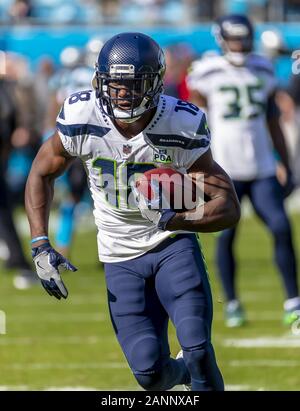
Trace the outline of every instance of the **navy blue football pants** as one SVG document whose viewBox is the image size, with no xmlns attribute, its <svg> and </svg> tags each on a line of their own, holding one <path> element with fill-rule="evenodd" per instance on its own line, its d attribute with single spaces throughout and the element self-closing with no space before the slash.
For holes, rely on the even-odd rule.
<svg viewBox="0 0 300 411">
<path fill-rule="evenodd" d="M 297 271 L 295 255 L 293 246 L 291 228 L 284 206 L 284 202 L 282 189 L 275 176 L 263 179 L 246 182 L 240 181 L 234 181 L 235 188 L 240 202 L 244 196 L 248 196 L 256 213 L 267 227 L 273 236 L 274 250 L 274 259 L 281 275 L 286 292 L 287 298 L 292 298 L 298 296 L 297 275 Z M 236 235 L 236 228 L 224 230 L 218 239 L 216 251 L 216 259 L 220 276 L 226 297 L 228 301 L 236 299 L 235 279 L 236 269 L 236 263 L 233 251 L 234 240 Z"/>
<path fill-rule="evenodd" d="M 178 384 L 182 384 L 192 382 L 192 390 L 224 390 L 223 380 L 217 365 L 211 341 L 212 304 L 211 292 L 204 261 L 195 234 L 182 234 L 166 240 L 154 249 L 135 259 L 118 263 L 105 263 L 105 270 L 108 293 L 108 299 L 111 318 L 116 335 L 132 371 L 139 384 L 146 390 L 167 390 Z M 169 317 L 175 326 L 178 340 L 183 350 L 184 361 L 170 358 L 170 353 L 167 330 Z"/>
</svg>

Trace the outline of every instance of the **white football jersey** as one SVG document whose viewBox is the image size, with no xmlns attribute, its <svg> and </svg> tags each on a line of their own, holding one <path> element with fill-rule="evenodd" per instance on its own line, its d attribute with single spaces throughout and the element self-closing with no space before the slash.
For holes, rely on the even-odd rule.
<svg viewBox="0 0 300 411">
<path fill-rule="evenodd" d="M 186 172 L 197 159 L 210 148 L 210 139 L 205 117 L 202 111 L 194 105 L 165 95 L 161 96 L 156 113 L 148 126 L 139 134 L 130 139 L 125 138 L 116 128 L 110 119 L 101 109 L 94 91 L 89 90 L 72 94 L 65 102 L 57 118 L 57 128 L 63 145 L 69 154 L 81 158 L 87 172 L 89 186 L 94 203 L 94 215 L 96 224 L 98 228 L 98 247 L 100 260 L 104 262 L 116 262 L 128 260 L 139 256 L 153 248 L 173 233 L 169 231 L 161 231 L 152 223 L 144 219 L 132 200 L 133 195 L 130 189 L 129 182 L 139 174 L 158 166 L 172 167 L 182 172 Z"/>
<path fill-rule="evenodd" d="M 249 180 L 267 177 L 275 174 L 275 162 L 272 150 L 272 143 L 266 123 L 266 107 L 269 96 L 275 91 L 276 83 L 271 63 L 261 55 L 250 54 L 244 66 L 237 67 L 229 63 L 225 56 L 208 56 L 193 63 L 188 78 L 188 88 L 198 91 L 207 98 L 209 123 L 211 128 L 212 136 L 211 146 L 215 161 L 219 163 L 234 180 Z"/>
</svg>

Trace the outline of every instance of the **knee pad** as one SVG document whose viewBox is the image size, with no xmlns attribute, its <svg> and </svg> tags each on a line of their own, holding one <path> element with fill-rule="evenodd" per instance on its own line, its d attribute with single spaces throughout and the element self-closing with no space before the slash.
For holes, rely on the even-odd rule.
<svg viewBox="0 0 300 411">
<path fill-rule="evenodd" d="M 205 346 L 205 345 L 209 338 L 210 320 L 212 313 L 209 309 L 208 305 L 205 304 L 205 298 L 203 297 L 196 305 L 196 303 L 191 307 L 181 307 L 177 308 L 175 321 L 176 327 L 177 336 L 180 343 L 183 348 L 185 347 L 189 350 L 190 347 L 194 347 Z"/>
<path fill-rule="evenodd" d="M 131 368 L 135 372 L 140 373 L 138 372 L 144 373 L 153 372 L 154 369 L 160 368 L 160 347 L 157 340 L 153 337 L 149 336 L 145 336 L 142 338 L 140 338 L 134 341 L 130 339 L 132 341 L 128 341 L 128 345 L 130 346 L 130 350 L 125 348 L 125 352 L 127 352 L 127 359 Z"/>
<path fill-rule="evenodd" d="M 160 371 L 154 371 L 148 374 L 134 374 L 135 377 L 138 383 L 144 390 L 149 391 L 157 391 L 164 390 L 163 383 L 164 378 L 162 378 L 163 374 L 162 370 L 158 370 Z"/>
<path fill-rule="evenodd" d="M 134 374 L 137 381 L 141 387 L 148 391 L 164 391 L 169 389 L 173 387 L 178 382 L 179 368 L 174 359 L 173 362 L 168 362 L 159 369 L 153 371 L 146 374 L 140 374 L 138 373 Z"/>
</svg>

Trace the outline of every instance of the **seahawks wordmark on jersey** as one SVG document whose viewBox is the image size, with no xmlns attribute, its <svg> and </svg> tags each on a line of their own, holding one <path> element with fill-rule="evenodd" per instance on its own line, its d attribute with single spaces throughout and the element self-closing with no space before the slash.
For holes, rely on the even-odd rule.
<svg viewBox="0 0 300 411">
<path fill-rule="evenodd" d="M 189 88 L 198 91 L 207 98 L 209 122 L 212 133 L 211 145 L 215 161 L 219 163 L 234 180 L 249 180 L 271 176 L 275 174 L 275 163 L 272 151 L 272 144 L 266 124 L 266 112 L 268 100 L 275 90 L 276 82 L 271 63 L 261 55 L 249 54 L 245 66 L 234 66 L 223 56 L 210 56 L 194 62 L 188 77 Z"/>
<path fill-rule="evenodd" d="M 104 262 L 115 262 L 127 260 L 137 257 L 153 248 L 173 232 L 158 230 L 154 224 L 149 222 L 143 218 L 131 199 L 130 180 L 152 168 L 163 165 L 170 166 L 182 172 L 186 172 L 197 159 L 209 149 L 210 143 L 210 138 L 205 116 L 201 110 L 192 104 L 162 94 L 156 112 L 150 124 L 138 135 L 130 139 L 125 138 L 116 128 L 110 119 L 102 111 L 93 91 L 89 90 L 73 94 L 66 100 L 57 119 L 57 127 L 63 146 L 70 155 L 79 157 L 83 161 L 88 177 L 88 181 L 94 204 L 94 215 L 98 231 L 98 247 L 100 260 Z"/>
</svg>

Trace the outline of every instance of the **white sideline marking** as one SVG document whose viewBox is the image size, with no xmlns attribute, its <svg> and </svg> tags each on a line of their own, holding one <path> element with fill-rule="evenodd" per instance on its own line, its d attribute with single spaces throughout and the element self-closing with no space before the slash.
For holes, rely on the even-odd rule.
<svg viewBox="0 0 300 411">
<path fill-rule="evenodd" d="M 91 345 L 96 344 L 100 344 L 104 341 L 109 342 L 113 345 L 113 344 L 119 345 L 113 332 L 113 330 L 111 335 L 97 336 L 87 336 L 83 337 L 75 336 L 68 336 L 64 337 L 58 336 L 44 337 L 40 336 L 28 337 L 11 337 L 1 336 L 0 341 L 0 346 L 19 345 L 45 344 L 76 345 L 83 345 L 87 344 Z M 170 336 L 169 341 L 171 343 L 176 341 L 174 337 Z"/>
<path fill-rule="evenodd" d="M 241 293 L 241 301 L 242 303 L 247 302 L 260 302 L 261 304 L 265 302 L 268 303 L 271 301 L 274 301 L 274 293 L 273 293 L 268 289 L 257 289 L 249 290 L 250 285 L 247 285 L 247 290 Z M 219 303 L 224 304 L 227 302 L 226 301 L 222 295 L 219 296 L 214 298 L 214 304 Z M 277 301 L 276 302 L 279 308 L 283 306 L 283 299 L 281 303 Z M 261 283 L 263 287 L 266 283 L 266 281 L 262 281 Z M 256 282 L 256 287 L 259 286 Z"/>
<path fill-rule="evenodd" d="M 226 385 L 225 388 L 226 391 L 247 391 L 251 389 L 252 388 L 248 385 Z"/>
<path fill-rule="evenodd" d="M 43 390 L 46 391 L 100 391 L 96 388 L 90 387 L 74 386 L 58 387 L 53 386 L 53 387 L 44 388 Z"/>
<path fill-rule="evenodd" d="M 277 311 L 269 311 L 265 310 L 258 314 L 257 312 L 250 311 L 246 311 L 246 318 L 250 320 L 248 321 L 258 322 L 269 321 L 273 321 L 280 322 L 282 318 L 282 310 L 281 312 Z M 215 313 L 214 315 L 214 319 L 218 321 L 222 320 L 224 322 L 224 318 L 223 314 L 219 313 Z"/>
<path fill-rule="evenodd" d="M 81 313 L 66 313 L 62 314 L 44 313 L 42 315 L 36 315 L 31 313 L 26 315 L 18 314 L 11 314 L 7 313 L 7 321 L 19 322 L 26 323 L 49 322 L 89 322 L 87 321 L 98 322 L 109 321 L 109 313 L 101 313 L 99 309 L 99 312 Z M 263 312 L 258 315 L 255 312 L 247 311 L 246 315 L 248 320 L 254 322 L 273 321 L 277 322 L 281 320 L 282 312 L 269 311 Z M 223 314 L 217 312 L 214 316 L 214 321 L 224 321 Z"/>
<path fill-rule="evenodd" d="M 236 360 L 230 361 L 228 365 L 232 367 L 284 367 L 300 367 L 300 361 L 294 360 L 253 360 L 249 359 L 251 360 Z"/>
<path fill-rule="evenodd" d="M 268 336 L 264 337 L 252 338 L 231 339 L 227 339 L 221 344 L 227 347 L 250 348 L 254 348 L 252 347 L 261 348 L 300 348 L 300 338 L 290 337 L 281 337 Z"/>
<path fill-rule="evenodd" d="M 44 337 L 40 336 L 30 337 L 12 337 L 2 336 L 0 339 L 0 346 L 15 345 L 21 345 L 44 344 L 76 345 L 87 344 L 91 345 L 95 344 L 99 344 L 105 341 L 109 341 L 113 344 L 117 344 L 115 336 L 111 335 L 95 336 L 91 335 L 82 337 L 83 336 L 54 336 Z M 268 348 L 276 347 L 281 348 L 300 348 L 300 338 L 295 336 L 280 337 L 268 336 L 266 337 L 233 339 L 226 339 L 221 342 L 221 345 L 226 347 L 249 348 L 255 347 Z M 218 337 L 216 333 L 214 337 Z"/>
<path fill-rule="evenodd" d="M 250 387 L 252 386 L 246 385 L 230 384 L 225 386 L 225 391 L 253 391 L 257 390 L 259 389 L 258 388 Z M 182 387 L 183 386 L 179 385 L 171 389 L 170 391 L 182 391 Z M 263 388 L 259 388 L 260 391 L 261 390 L 263 390 Z"/>
<path fill-rule="evenodd" d="M 242 293 L 241 299 L 242 303 L 245 302 L 258 302 L 261 304 L 265 303 L 268 304 L 271 302 L 274 302 L 274 294 L 271 293 L 266 290 L 262 290 L 252 291 L 247 290 L 244 296 Z M 276 301 L 278 307 L 282 307 L 283 309 L 283 300 L 281 301 Z"/>
<path fill-rule="evenodd" d="M 56 363 L 35 363 L 31 364 L 25 363 L 11 363 L 2 367 L 3 369 L 18 370 L 37 370 L 62 369 L 74 370 L 83 369 L 120 369 L 129 367 L 125 362 L 108 362 L 102 363 L 64 363 L 60 364 Z"/>
<path fill-rule="evenodd" d="M 141 388 L 133 386 L 120 387 L 116 387 L 112 388 L 106 387 L 99 388 L 82 386 L 52 386 L 48 387 L 45 387 L 39 390 L 44 391 L 100 391 L 141 391 Z M 0 391 L 26 391 L 36 389 L 32 386 L 26 385 L 0 385 Z"/>
<path fill-rule="evenodd" d="M 45 337 L 37 335 L 33 337 L 24 336 L 20 337 L 13 337 L 1 336 L 0 341 L 0 346 L 16 345 L 49 344 L 72 345 L 97 344 L 101 344 L 103 341 L 110 342 L 111 345 L 115 344 L 118 346 L 117 340 L 112 330 L 110 335 L 93 336 L 89 335 L 85 336 L 68 336 L 64 337 L 60 336 L 51 336 Z M 169 339 L 170 343 L 175 342 L 175 337 L 171 336 Z"/>
<path fill-rule="evenodd" d="M 246 302 L 259 301 L 263 302 L 264 301 L 274 301 L 274 295 L 269 291 L 262 289 L 250 291 L 248 289 L 242 294 L 245 294 L 241 296 L 241 300 Z"/>
<path fill-rule="evenodd" d="M 59 315 L 60 314 L 43 313 L 42 316 L 38 315 L 17 315 L 19 314 L 7 315 L 8 322 L 9 321 L 26 323 L 49 322 L 87 322 L 85 321 L 102 322 L 108 319 L 108 315 L 101 313 L 94 312 L 90 313 L 75 313 L 69 314 L 67 313 Z"/>
<path fill-rule="evenodd" d="M 16 298 L 11 297 L 3 304 L 6 306 L 10 306 L 10 305 L 15 307 L 32 306 L 46 305 L 52 308 L 56 300 L 52 299 L 45 293 L 45 296 L 41 295 L 42 296 L 36 296 L 32 297 L 32 295 L 25 297 L 20 296 Z M 70 295 L 65 303 L 69 305 L 89 305 L 93 304 L 101 306 L 107 305 L 107 300 L 103 301 L 99 290 L 99 294 L 90 295 L 82 296 Z M 43 290 L 40 291 L 43 293 Z"/>
<path fill-rule="evenodd" d="M 6 385 L 0 385 L 0 391 L 14 391 L 12 390 L 20 391 L 29 390 L 30 388 L 29 386 L 25 385 L 18 385 L 14 386 Z"/>
<path fill-rule="evenodd" d="M 97 392 L 106 391 L 138 391 L 142 390 L 137 387 L 130 386 L 128 387 L 121 387 L 107 388 L 109 387 L 103 388 L 88 387 L 74 386 L 66 386 L 64 387 L 55 386 L 51 387 L 48 387 L 44 388 L 44 391 L 99 391 Z"/>
<path fill-rule="evenodd" d="M 112 340 L 116 341 L 116 339 L 111 336 L 88 336 L 84 337 L 74 336 L 69 336 L 63 337 L 59 336 L 55 337 L 51 336 L 52 337 L 45 337 L 38 336 L 34 337 L 0 337 L 0 345 L 31 345 L 34 343 L 41 343 L 45 344 L 46 343 L 67 345 L 69 344 L 73 345 L 82 344 L 98 344 L 106 340 Z"/>
</svg>

